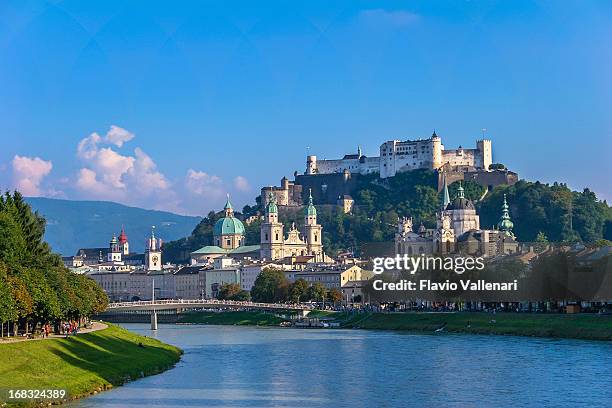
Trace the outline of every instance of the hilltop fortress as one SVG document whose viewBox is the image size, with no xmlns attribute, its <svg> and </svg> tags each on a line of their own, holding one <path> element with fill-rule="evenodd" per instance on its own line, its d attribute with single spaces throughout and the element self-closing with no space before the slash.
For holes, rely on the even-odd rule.
<svg viewBox="0 0 612 408">
<path fill-rule="evenodd" d="M 261 188 L 262 205 L 267 205 L 271 193 L 276 199 L 279 206 L 302 206 L 305 202 L 304 192 L 311 191 L 315 201 L 321 204 L 339 205 L 349 212 L 353 202 L 351 197 L 358 178 L 366 175 L 377 174 L 381 180 L 393 177 L 399 173 L 421 169 L 434 170 L 438 176 L 438 191 L 442 190 L 444 179 L 448 184 L 461 180 L 472 180 L 490 190 L 499 184 L 515 184 L 519 175 L 504 168 L 493 168 L 492 141 L 488 139 L 477 140 L 475 148 L 464 148 L 460 146 L 456 149 L 446 149 L 440 137 L 434 131 L 430 138 L 413 140 L 392 140 L 381 143 L 378 156 L 368 157 L 363 155 L 360 146 L 355 154 L 348 154 L 339 159 L 326 159 L 320 160 L 314 155 L 307 155 L 306 168 L 303 174 L 295 173 L 295 180 L 291 181 L 284 177 L 279 186 Z"/>
<path fill-rule="evenodd" d="M 441 138 L 434 132 L 430 138 L 424 139 L 400 141 L 396 140 L 387 141 L 380 146 L 380 155 L 376 157 L 367 157 L 362 154 L 359 147 L 357 154 L 345 155 L 342 159 L 318 160 L 316 156 L 307 156 L 306 175 L 341 173 L 345 171 L 355 174 L 368 174 L 378 172 L 381 178 L 393 177 L 396 173 L 418 169 L 427 169 L 436 170 L 444 165 L 453 167 L 460 166 L 483 170 L 488 170 L 492 162 L 492 141 L 487 139 L 477 140 L 475 149 L 465 149 L 460 146 L 454 150 L 447 150 L 442 143 Z"/>
</svg>

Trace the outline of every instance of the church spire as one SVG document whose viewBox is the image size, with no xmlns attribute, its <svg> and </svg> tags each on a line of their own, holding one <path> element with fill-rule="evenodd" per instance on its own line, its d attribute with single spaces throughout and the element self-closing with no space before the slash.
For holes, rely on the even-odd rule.
<svg viewBox="0 0 612 408">
<path fill-rule="evenodd" d="M 504 198 L 502 206 L 502 214 L 500 220 L 498 224 L 498 228 L 505 233 L 510 236 L 514 236 L 512 231 L 513 227 L 513 223 L 510 218 L 509 211 L 509 207 L 506 198 L 506 194 L 504 194 Z"/>
<path fill-rule="evenodd" d="M 226 203 L 224 207 L 225 215 L 227 217 L 233 217 L 233 207 L 230 201 L 230 196 L 228 192 L 227 196 L 227 200 Z"/>
<path fill-rule="evenodd" d="M 308 203 L 306 207 L 305 214 L 305 225 L 314 225 L 316 224 L 317 212 L 316 208 L 313 203 L 313 199 L 311 189 L 309 189 L 309 194 Z"/>
<path fill-rule="evenodd" d="M 446 178 L 445 173 L 443 173 L 443 201 L 442 206 L 445 210 L 450 203 L 450 200 Z"/>
</svg>

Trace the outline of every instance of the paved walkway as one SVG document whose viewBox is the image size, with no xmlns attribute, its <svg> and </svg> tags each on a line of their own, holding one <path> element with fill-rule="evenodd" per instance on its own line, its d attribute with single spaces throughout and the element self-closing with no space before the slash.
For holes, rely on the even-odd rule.
<svg viewBox="0 0 612 408">
<path fill-rule="evenodd" d="M 24 341 L 31 341 L 62 338 L 65 338 L 65 335 L 59 334 L 52 334 L 48 337 L 43 338 L 39 335 L 35 335 L 37 336 L 29 339 L 23 336 L 15 337 L 8 337 L 0 338 L 0 344 Z M 108 327 L 105 323 L 98 322 L 93 321 L 90 328 L 80 328 L 77 335 L 91 332 L 104 329 Z"/>
</svg>

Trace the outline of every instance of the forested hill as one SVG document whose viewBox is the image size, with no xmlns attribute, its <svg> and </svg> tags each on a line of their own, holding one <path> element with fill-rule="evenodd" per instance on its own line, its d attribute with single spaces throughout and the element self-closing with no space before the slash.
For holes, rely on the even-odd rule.
<svg viewBox="0 0 612 408">
<path fill-rule="evenodd" d="M 131 252 L 140 252 L 144 250 L 145 239 L 150 235 L 152 225 L 156 226 L 158 234 L 164 241 L 174 240 L 188 235 L 201 219 L 200 217 L 184 216 L 168 212 L 131 207 L 112 202 L 100 201 L 78 201 L 41 198 L 25 198 L 31 207 L 46 219 L 45 239 L 49 244 L 54 252 L 64 255 L 74 255 L 79 248 L 88 247 L 102 247 L 107 246 L 113 234 L 118 234 L 124 225 L 129 239 Z"/>
<path fill-rule="evenodd" d="M 603 239 L 612 240 L 612 208 L 604 201 L 599 201 L 593 192 L 587 189 L 581 192 L 572 191 L 564 184 L 555 183 L 551 185 L 521 180 L 513 186 L 498 186 L 480 201 L 485 189 L 472 181 L 464 183 L 466 196 L 476 202 L 482 228 L 492 228 L 500 219 L 503 194 L 507 195 L 511 217 L 515 226 L 514 231 L 520 241 L 535 241 L 537 237 L 553 242 L 566 241 L 580 241 L 594 243 Z M 411 172 L 401 173 L 392 178 L 381 180 L 375 175 L 361 177 L 354 197 L 356 204 L 352 215 L 344 215 L 337 206 L 317 206 L 319 222 L 324 226 L 324 243 L 328 252 L 332 254 L 344 249 L 353 249 L 357 254 L 363 243 L 392 241 L 396 230 L 397 217 L 411 216 L 416 227 L 422 223 L 428 228 L 435 227 L 435 213 L 440 208 L 441 196 L 436 189 L 436 176 L 432 171 L 417 170 Z M 185 262 L 190 252 L 204 245 L 212 245 L 212 227 L 221 214 L 211 212 L 194 230 L 189 237 L 166 244 L 166 259 Z M 281 208 L 280 219 L 287 224 L 294 221 L 300 227 L 303 223 L 303 210 Z M 259 244 L 259 221 L 247 226 L 247 244 Z M 262 210 L 258 206 L 246 206 L 243 211 L 245 217 Z M 451 199 L 456 196 L 457 182 L 448 187 Z"/>
</svg>

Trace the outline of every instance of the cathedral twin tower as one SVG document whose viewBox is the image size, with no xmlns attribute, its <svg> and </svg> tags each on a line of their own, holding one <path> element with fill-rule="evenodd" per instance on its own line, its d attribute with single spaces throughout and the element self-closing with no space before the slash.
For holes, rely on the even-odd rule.
<svg viewBox="0 0 612 408">
<path fill-rule="evenodd" d="M 278 207 L 276 202 L 276 198 L 271 192 L 261 228 L 260 244 L 261 242 L 260 254 L 262 259 L 275 260 L 287 257 L 300 256 L 313 256 L 315 262 L 320 262 L 324 260 L 322 241 L 322 226 L 317 223 L 317 212 L 313 202 L 312 194 L 310 193 L 304 216 L 304 233 L 303 237 L 293 222 L 286 238 L 284 234 L 284 225 L 278 221 Z"/>
</svg>

